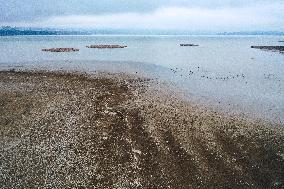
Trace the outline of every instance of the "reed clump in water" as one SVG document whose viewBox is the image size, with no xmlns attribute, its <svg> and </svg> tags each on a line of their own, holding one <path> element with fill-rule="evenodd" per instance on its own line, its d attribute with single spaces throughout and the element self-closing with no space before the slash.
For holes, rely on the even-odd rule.
<svg viewBox="0 0 284 189">
<path fill-rule="evenodd" d="M 79 51 L 79 49 L 73 48 L 52 48 L 48 49 L 42 49 L 42 51 L 51 52 L 74 52 Z"/>
<path fill-rule="evenodd" d="M 91 45 L 89 46 L 85 46 L 88 48 L 95 48 L 102 49 L 106 48 L 110 49 L 117 48 L 125 48 L 128 46 L 120 45 Z"/>
<path fill-rule="evenodd" d="M 284 51 L 284 46 L 251 46 L 251 48 L 254 48 L 264 50 L 275 51 L 279 51 L 283 53 Z"/>
<path fill-rule="evenodd" d="M 199 46 L 200 45 L 192 44 L 180 44 L 180 46 L 189 47 Z"/>
</svg>

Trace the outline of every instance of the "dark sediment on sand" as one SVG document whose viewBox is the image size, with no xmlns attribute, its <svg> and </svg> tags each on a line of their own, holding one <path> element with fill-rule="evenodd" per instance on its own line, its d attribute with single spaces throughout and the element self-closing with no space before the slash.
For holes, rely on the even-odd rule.
<svg viewBox="0 0 284 189">
<path fill-rule="evenodd" d="M 0 72 L 0 180 L 2 188 L 137 188 L 284 188 L 284 126 L 260 121 L 248 121 L 244 119 L 224 115 L 201 109 L 152 87 L 156 81 L 132 76 L 107 74 L 88 75 L 71 73 L 31 72 Z"/>
</svg>

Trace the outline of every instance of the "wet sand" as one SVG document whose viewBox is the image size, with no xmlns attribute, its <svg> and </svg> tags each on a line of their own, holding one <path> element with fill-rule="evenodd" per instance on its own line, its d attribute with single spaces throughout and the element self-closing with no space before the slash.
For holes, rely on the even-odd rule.
<svg viewBox="0 0 284 189">
<path fill-rule="evenodd" d="M 102 73 L 93 75 L 78 73 L 48 72 L 25 71 L 21 72 L 9 71 L 1 71 L 0 76 L 0 183 L 3 188 L 180 188 L 284 188 L 284 126 L 258 120 L 249 120 L 239 117 L 235 117 L 211 111 L 184 101 L 176 95 L 167 93 L 167 89 L 162 89 L 155 86 L 155 80 L 134 76 Z"/>
</svg>

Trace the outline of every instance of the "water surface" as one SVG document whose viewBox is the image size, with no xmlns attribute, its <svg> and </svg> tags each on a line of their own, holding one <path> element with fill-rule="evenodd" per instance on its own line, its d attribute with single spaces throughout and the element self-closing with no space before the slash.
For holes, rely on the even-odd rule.
<svg viewBox="0 0 284 189">
<path fill-rule="evenodd" d="M 161 80 L 165 80 L 172 83 L 185 91 L 190 100 L 196 99 L 213 104 L 217 107 L 225 108 L 230 111 L 243 112 L 278 121 L 284 121 L 284 55 L 276 52 L 270 52 L 249 48 L 253 45 L 282 45 L 277 41 L 284 40 L 282 36 L 14 36 L 12 37 L 0 37 L 0 69 L 7 69 L 17 67 L 27 68 L 31 67 L 35 68 L 74 69 L 86 71 L 104 70 L 113 72 L 142 73 L 150 77 L 157 77 Z M 80 52 L 64 53 L 41 52 L 41 48 L 51 48 L 54 47 L 70 47 L 79 48 Z M 89 49 L 84 46 L 92 44 L 113 44 L 128 45 L 126 49 Z M 180 47 L 179 43 L 189 43 L 198 44 L 198 47 Z"/>
</svg>

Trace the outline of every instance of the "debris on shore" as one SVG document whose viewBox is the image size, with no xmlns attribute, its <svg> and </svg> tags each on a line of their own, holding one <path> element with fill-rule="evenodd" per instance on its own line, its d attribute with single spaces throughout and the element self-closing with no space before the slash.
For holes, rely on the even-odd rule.
<svg viewBox="0 0 284 189">
<path fill-rule="evenodd" d="M 128 46 L 122 45 L 91 45 L 89 46 L 85 46 L 88 48 L 95 48 L 102 49 L 109 48 L 107 49 L 120 48 L 125 48 Z"/>
<path fill-rule="evenodd" d="M 79 49 L 73 48 L 52 48 L 48 49 L 42 49 L 42 51 L 51 52 L 74 52 L 79 51 Z"/>
</svg>

